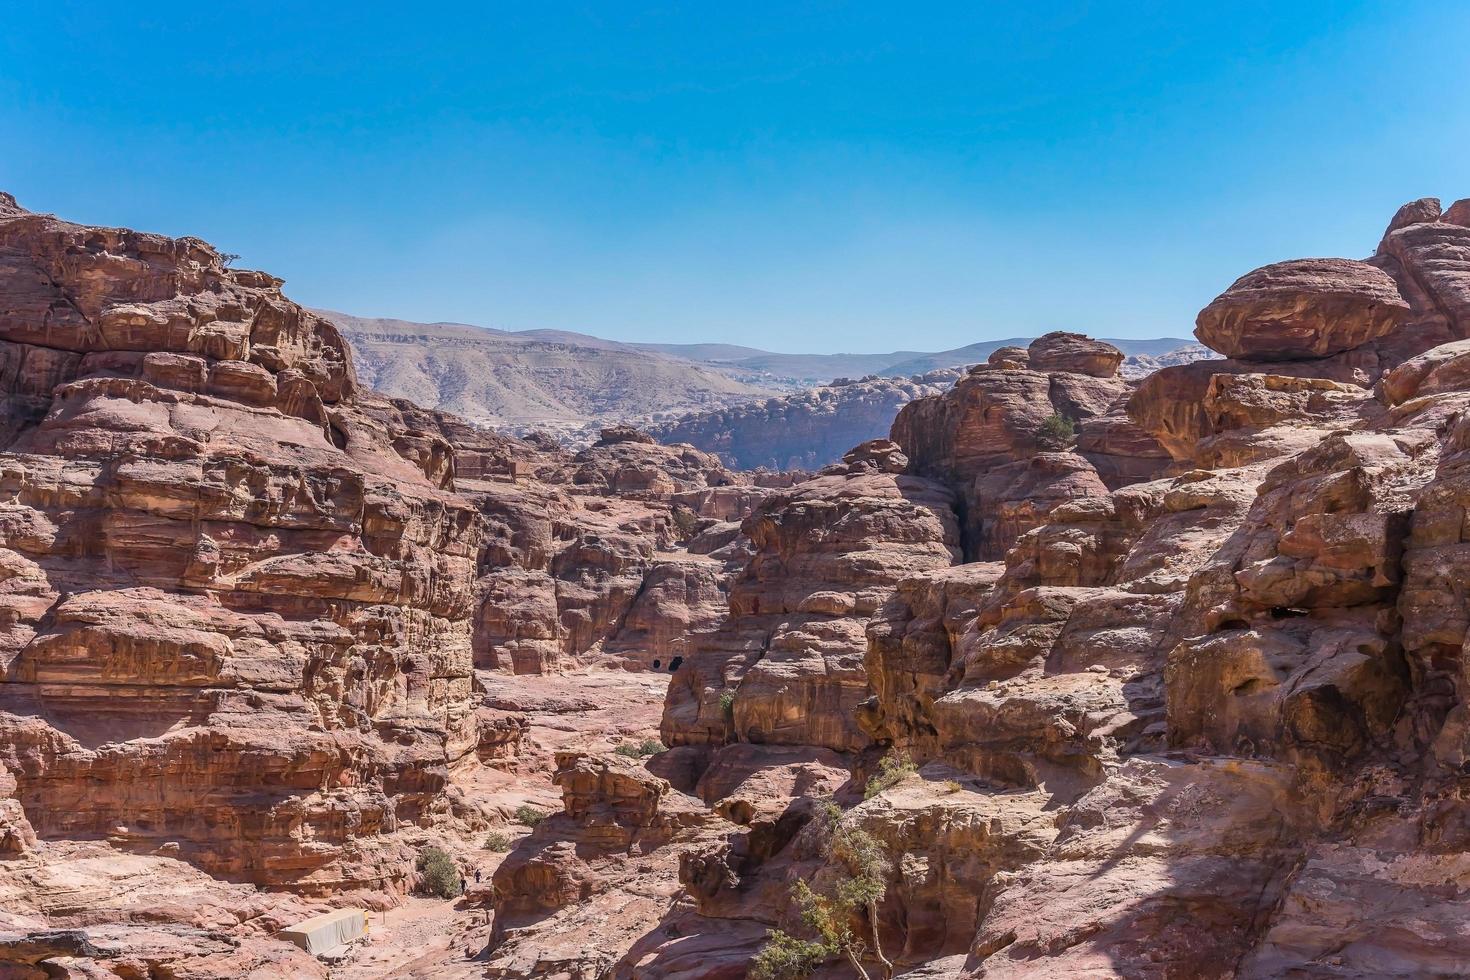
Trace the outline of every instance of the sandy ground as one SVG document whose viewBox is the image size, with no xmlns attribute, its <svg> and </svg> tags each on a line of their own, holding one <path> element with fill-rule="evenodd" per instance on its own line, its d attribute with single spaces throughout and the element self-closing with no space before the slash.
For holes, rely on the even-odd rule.
<svg viewBox="0 0 1470 980">
<path fill-rule="evenodd" d="M 511 772 L 475 765 L 456 773 L 453 779 L 471 802 L 500 813 L 505 824 L 497 830 L 514 839 L 528 830 L 514 822 L 514 811 L 524 803 L 546 811 L 560 809 L 560 790 L 551 784 L 555 751 L 577 748 L 606 752 L 620 743 L 655 738 L 669 675 L 608 670 L 590 670 L 565 675 L 519 676 L 480 674 L 494 706 L 527 714 L 531 722 L 520 759 Z M 469 869 L 466 897 L 454 902 L 414 896 L 399 908 L 370 914 L 369 940 L 332 971 L 333 980 L 455 980 L 482 977 L 484 952 L 490 930 L 488 895 L 491 876 L 503 855 L 483 848 L 483 839 L 457 841 L 456 852 Z"/>
<path fill-rule="evenodd" d="M 407 980 L 413 978 L 456 980 L 481 977 L 484 965 L 478 961 L 489 936 L 488 914 L 464 901 L 451 903 L 438 899 L 411 897 L 399 909 L 370 913 L 369 938 L 353 955 L 349 961 L 332 970 L 332 976 L 344 980 Z"/>
</svg>

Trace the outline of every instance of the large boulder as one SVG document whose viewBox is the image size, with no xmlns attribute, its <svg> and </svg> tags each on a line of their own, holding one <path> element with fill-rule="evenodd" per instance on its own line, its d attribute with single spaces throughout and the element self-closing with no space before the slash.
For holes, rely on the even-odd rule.
<svg viewBox="0 0 1470 980">
<path fill-rule="evenodd" d="M 1061 372 L 1082 374 L 1100 378 L 1114 378 L 1124 360 L 1124 353 L 1113 345 L 1076 333 L 1055 331 L 1033 340 L 1028 349 L 1030 370 L 1042 372 Z"/>
<path fill-rule="evenodd" d="M 1386 373 L 1380 381 L 1379 390 L 1381 396 L 1389 405 L 1398 405 L 1417 397 L 1470 388 L 1470 340 L 1462 340 L 1438 346 L 1406 361 Z"/>
<path fill-rule="evenodd" d="M 1406 317 L 1410 309 L 1393 278 L 1380 269 L 1365 262 L 1343 259 L 1302 259 L 1268 265 L 1243 276 L 1199 314 L 1195 334 L 1205 345 L 1230 357 L 1269 361 L 1322 357 L 1350 350 L 1392 332 Z"/>
</svg>

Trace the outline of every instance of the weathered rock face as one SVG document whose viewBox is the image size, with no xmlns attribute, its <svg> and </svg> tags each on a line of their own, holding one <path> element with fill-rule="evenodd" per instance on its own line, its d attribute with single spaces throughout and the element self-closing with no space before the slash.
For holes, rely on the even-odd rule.
<svg viewBox="0 0 1470 980">
<path fill-rule="evenodd" d="M 1127 397 L 1120 397 L 1105 414 L 1082 421 L 1077 427 L 1077 451 L 1093 465 L 1099 477 L 1111 491 L 1130 484 L 1149 481 L 1163 475 L 1173 460 L 1168 451 L 1150 434 L 1127 416 Z"/>
<path fill-rule="evenodd" d="M 491 885 L 495 924 L 487 977 L 545 976 L 557 972 L 578 976 L 608 975 L 623 959 L 622 972 L 641 957 L 630 951 L 652 923 L 665 915 L 676 890 L 680 853 L 713 845 L 736 828 L 634 761 L 616 756 L 593 756 L 574 751 L 557 754 L 555 781 L 563 793 L 563 811 L 544 820 L 496 871 Z"/>
<path fill-rule="evenodd" d="M 1270 755 L 1336 767 L 1385 735 L 1402 707 L 1406 689 L 1391 608 L 1400 583 L 1400 560 L 1409 518 L 1400 509 L 1428 480 L 1438 455 L 1435 437 L 1421 429 L 1399 429 L 1392 438 L 1372 431 L 1329 435 L 1311 449 L 1275 467 L 1262 484 L 1243 531 L 1198 574 L 1186 599 L 1185 629 L 1194 636 L 1172 650 L 1167 675 L 1171 738 L 1180 744 L 1208 743 L 1218 751 Z"/>
<path fill-rule="evenodd" d="M 1104 417 L 1129 387 L 1114 376 L 1123 356 L 1113 347 L 1073 334 L 1057 334 L 1037 339 L 1031 346 L 1026 369 L 1009 359 L 975 368 L 945 394 L 915 401 L 901 411 L 893 424 L 892 437 L 909 459 L 909 471 L 953 486 L 960 498 L 965 554 L 970 559 L 992 560 L 1001 557 L 1019 533 L 1038 524 L 1048 508 L 1064 499 L 1106 491 L 1101 477 L 1086 458 L 1069 453 L 1048 461 L 1048 451 L 1061 448 L 1044 428 L 1052 416 L 1062 416 L 1073 423 Z M 1035 368 L 1038 363 L 1066 368 L 1045 374 Z M 1128 466 L 1109 465 L 1110 474 L 1117 480 Z"/>
<path fill-rule="evenodd" d="M 1378 409 L 1369 392 L 1355 385 L 1315 378 L 1300 378 L 1266 374 L 1219 374 L 1212 377 L 1205 391 L 1203 407 L 1213 434 L 1201 440 L 1193 449 L 1193 458 L 1198 464 L 1214 468 L 1244 465 L 1308 448 L 1320 437 L 1314 429 L 1353 426 Z"/>
<path fill-rule="evenodd" d="M 1463 786 L 1470 735 L 1462 660 L 1470 608 L 1460 597 L 1470 469 L 1470 370 L 1465 370 L 1461 220 L 1470 210 L 1415 203 L 1397 216 L 1374 263 L 1290 263 L 1244 280 L 1201 318 L 1235 334 L 1237 358 L 1161 371 L 1132 397 L 1127 421 L 1099 422 L 1082 453 L 1175 460 L 1156 480 L 1099 482 L 1083 457 L 1037 445 L 1037 423 L 1063 405 L 1088 405 L 1089 375 L 1042 375 L 1035 352 L 1007 352 L 944 395 L 906 407 L 893 432 L 910 471 L 954 488 L 972 556 L 990 554 L 1005 560 L 910 570 L 868 619 L 864 675 L 870 692 L 855 715 L 874 748 L 852 758 L 860 782 L 878 751 L 906 752 L 918 770 L 860 804 L 851 786 L 837 791 L 844 822 L 877 838 L 893 862 L 876 918 L 863 917 L 897 965 L 938 975 L 1279 976 L 1455 975 L 1470 971 L 1470 954 L 1454 926 L 1466 908 L 1462 862 Z M 765 730 L 738 729 L 740 685 L 723 728 L 713 710 L 714 695 L 765 639 L 738 634 L 777 596 L 819 583 L 794 539 L 782 539 L 783 564 L 765 563 L 760 593 L 735 592 L 731 617 L 667 704 L 664 731 L 683 740 L 673 759 L 737 737 L 741 768 L 759 768 Z M 685 877 L 707 912 L 802 929 L 781 885 L 838 875 L 832 856 L 790 827 L 784 835 L 748 834 L 705 854 Z M 822 480 L 875 479 L 892 452 L 870 445 Z M 811 723 L 771 741 L 817 743 Z M 782 680 L 787 690 L 828 669 L 815 664 Z M 862 619 L 859 604 L 822 598 L 825 607 Z M 730 812 L 785 814 L 746 798 Z M 772 510 L 782 527 L 816 530 Z M 1272 348 L 1267 323 L 1285 324 Z"/>
<path fill-rule="evenodd" d="M 981 919 L 966 965 L 985 977 L 1035 976 L 1039 970 L 1062 975 L 1231 977 L 1258 933 L 1257 913 L 1279 899 L 1297 831 L 1291 818 L 1305 802 L 1293 794 L 1289 773 L 1259 763 L 1209 760 L 1187 763 L 1141 755 L 1127 761 L 1104 782 L 1058 816 L 1057 837 L 1042 857 L 1005 877 Z"/>
<path fill-rule="evenodd" d="M 1027 367 L 1030 355 L 1028 348 L 1017 346 L 1003 346 L 992 352 L 987 359 L 987 364 L 994 367 L 1010 367 L 1018 369 Z"/>
<path fill-rule="evenodd" d="M 686 444 L 662 446 L 650 435 L 630 426 L 604 428 L 601 439 L 572 454 L 551 443 L 525 466 L 542 482 L 563 486 L 575 493 L 648 501 L 666 500 L 676 493 L 752 484 L 749 475 L 730 472 L 716 455 L 697 450 Z"/>
<path fill-rule="evenodd" d="M 1024 461 L 1001 466 L 977 477 L 972 485 L 966 524 L 973 531 L 970 543 L 983 555 L 1002 555 L 1023 533 L 1045 522 L 1046 516 L 1058 505 L 1071 500 L 1106 494 L 1106 487 L 1090 462 L 1079 454 L 1070 452 L 1041 452 Z"/>
<path fill-rule="evenodd" d="M 1393 347 L 1398 360 L 1451 340 L 1465 339 L 1470 318 L 1470 260 L 1465 251 L 1470 245 L 1470 207 L 1462 199 L 1441 213 L 1438 201 L 1428 199 L 1407 205 L 1395 215 L 1372 261 L 1393 277 L 1413 310 Z"/>
<path fill-rule="evenodd" d="M 15 797 L 18 783 L 5 767 L 0 766 L 0 859 L 15 858 L 28 852 L 36 844 L 36 837 L 20 803 Z"/>
<path fill-rule="evenodd" d="M 717 625 L 725 610 L 728 580 L 742 555 L 738 545 L 718 554 L 687 554 L 680 548 L 712 521 L 744 517 L 770 491 L 752 484 L 748 475 L 726 471 L 716 458 L 685 447 L 662 447 L 632 429 L 573 455 L 556 450 L 529 454 L 519 445 L 516 452 L 542 479 L 518 481 L 457 481 L 458 489 L 475 503 L 487 524 L 487 545 L 482 553 L 478 592 L 482 598 L 473 635 L 477 666 L 533 674 L 608 659 L 627 668 L 663 670 L 688 652 L 689 637 Z"/>
<path fill-rule="evenodd" d="M 756 554 L 732 584 L 729 616 L 716 632 L 697 639 L 670 686 L 663 727 L 666 745 L 721 745 L 730 740 L 770 744 L 809 745 L 851 752 L 869 743 L 853 722 L 853 708 L 867 696 L 864 625 L 903 577 L 919 569 L 948 566 L 956 557 L 957 535 L 952 496 L 942 487 L 921 478 L 877 472 L 858 462 L 858 473 L 826 475 L 769 498 L 744 524 Z"/>
<path fill-rule="evenodd" d="M 501 435 L 442 412 L 427 410 L 402 399 L 359 398 L 357 404 L 363 415 L 376 419 L 390 438 L 397 453 L 420 467 L 433 480 L 446 488 L 453 481 L 479 481 L 512 477 L 546 458 L 546 454 L 525 441 Z"/>
<path fill-rule="evenodd" d="M 293 954 L 259 944 L 275 924 L 245 910 L 219 925 L 202 909 L 157 912 L 178 933 L 146 936 L 139 920 L 90 929 L 138 887 L 124 868 L 87 894 L 88 912 L 60 914 L 58 841 L 154 866 L 164 861 L 308 894 L 393 884 L 410 864 L 409 834 L 509 804 L 470 799 L 456 773 L 513 784 L 522 761 L 554 755 L 563 808 L 515 844 L 492 877 L 487 976 L 739 977 L 771 928 L 804 929 L 792 885 L 840 880 L 825 800 L 889 857 L 882 898 L 850 923 L 913 976 L 1452 976 L 1470 973 L 1464 855 L 1470 722 L 1463 581 L 1470 572 L 1469 206 L 1419 201 L 1399 212 L 1371 263 L 1290 263 L 1242 281 L 1204 317 L 1243 344 L 1233 358 L 1162 370 L 1135 391 L 1106 371 L 1112 355 L 1070 334 L 1003 355 L 901 413 L 890 439 L 863 442 L 812 480 L 770 489 L 700 453 L 617 432 L 585 453 L 458 432 L 455 422 L 355 392 L 349 370 L 266 280 L 220 268 L 206 249 L 24 217 L 3 261 L 52 264 L 17 290 L 4 380 L 12 408 L 0 482 L 0 930 L 0 960 L 97 973 L 132 956 L 132 975 L 204 975 L 199 950 L 234 973 L 289 973 Z M 604 752 L 634 733 L 610 679 L 638 685 L 647 705 L 655 678 L 618 672 L 527 678 L 506 675 L 589 663 L 673 671 L 660 728 L 669 749 L 646 762 Z M 45 342 L 108 321 L 115 303 L 146 308 L 137 330 L 171 324 L 154 347 L 77 349 Z M 86 294 L 44 319 L 49 288 Z M 85 937 L 43 935 L 54 922 L 90 926 Z M 1053 414 L 1079 422 L 1073 449 Z M 578 696 L 539 692 L 580 677 Z M 1294 347 L 1266 345 L 1271 321 Z M 248 887 L 207 879 L 203 894 Z"/>
<path fill-rule="evenodd" d="M 1107 379 L 1115 377 L 1124 359 L 1123 352 L 1105 342 L 1094 340 L 1082 334 L 1057 331 L 1047 334 L 1033 341 L 1029 347 L 1026 362 L 1031 370 L 1048 373 L 1061 372 L 1087 375 Z"/>
<path fill-rule="evenodd" d="M 961 374 L 956 369 L 906 378 L 872 377 L 830 384 L 756 403 L 712 410 L 652 427 L 662 442 L 691 444 L 702 450 L 717 454 L 730 465 L 746 469 L 761 467 L 778 470 L 799 469 L 813 470 L 838 460 L 847 449 L 862 442 L 887 435 L 897 410 L 912 400 L 941 392 Z"/>
<path fill-rule="evenodd" d="M 823 473 L 848 473 L 857 474 L 867 471 L 898 474 L 904 473 L 908 469 L 909 461 L 897 444 L 887 439 L 878 439 L 865 442 L 844 453 L 841 464 L 835 465 Z"/>
<path fill-rule="evenodd" d="M 6 451 L 0 459 L 0 559 L 9 570 L 0 651 L 0 751 L 28 820 L 40 837 L 99 837 L 145 851 L 166 843 L 214 874 L 307 891 L 386 886 L 407 872 L 394 830 L 436 818 L 446 768 L 474 745 L 469 638 L 480 520 L 469 502 L 445 490 L 451 471 L 432 434 L 389 428 L 403 419 L 356 393 L 347 353 L 334 328 L 282 297 L 278 281 L 261 273 L 228 270 L 202 242 L 76 225 L 11 209 L 0 221 L 0 341 L 15 367 Z"/>
<path fill-rule="evenodd" d="M 962 667 L 967 643 L 975 634 L 981 604 L 1004 569 L 997 563 L 971 563 L 904 579 L 868 624 L 865 669 L 874 693 L 862 704 L 858 719 L 872 737 L 924 754 L 919 746 L 933 735 L 932 702 L 953 687 L 950 671 Z"/>
<path fill-rule="evenodd" d="M 0 199 L 0 379 L 8 410 L 0 430 L 0 606 L 0 924 L 0 964 L 53 975 L 312 976 L 324 971 L 269 936 L 320 907 L 282 896 L 268 905 L 253 885 L 322 901 L 346 893 L 375 905 L 400 899 L 427 834 L 477 834 L 507 808 L 471 797 L 465 788 L 514 781 L 523 753 L 542 753 L 527 713 L 502 707 L 504 682 L 472 665 L 531 673 L 589 662 L 672 671 L 694 636 L 724 616 L 728 576 L 746 555 L 737 527 L 695 555 L 683 544 L 724 520 L 745 518 L 770 489 L 689 447 L 662 447 L 637 431 L 616 429 L 581 453 L 491 434 L 448 416 L 359 391 L 335 328 L 282 297 L 279 279 L 229 268 L 202 242 L 79 226 L 22 211 Z M 171 901 L 152 902 L 148 929 L 100 900 L 83 915 L 56 898 L 77 884 L 139 896 L 192 881 L 203 878 L 207 915 Z M 99 880 L 92 864 L 148 862 L 147 882 Z M 74 948 L 43 940 L 49 925 L 80 928 Z M 75 871 L 69 862 L 77 846 L 96 848 Z M 677 855 L 669 856 L 664 879 L 677 882 Z M 577 825 L 603 825 L 577 809 Z"/>
<path fill-rule="evenodd" d="M 1470 341 L 1456 341 L 1435 347 L 1398 365 L 1384 375 L 1380 382 L 1382 397 L 1387 404 L 1397 406 L 1417 397 L 1465 390 L 1470 384 Z"/>
<path fill-rule="evenodd" d="M 604 652 L 630 668 L 675 671 L 690 653 L 696 638 L 718 626 L 727 611 L 728 582 L 732 575 L 731 563 L 713 557 L 686 555 L 655 561 L 644 576 L 640 587 L 611 638 L 604 643 Z"/>
<path fill-rule="evenodd" d="M 1458 204 L 1442 214 L 1438 201 L 1427 199 L 1404 206 L 1393 219 L 1375 255 L 1364 263 L 1341 259 L 1296 261 L 1269 266 L 1243 277 L 1200 314 L 1198 336 L 1229 359 L 1166 367 L 1143 381 L 1128 403 L 1128 416 L 1161 443 L 1175 460 L 1216 466 L 1218 461 L 1196 458 L 1196 449 L 1221 430 L 1205 404 L 1212 378 L 1218 375 L 1265 374 L 1280 377 L 1323 379 L 1371 389 L 1388 371 L 1434 347 L 1470 337 L 1470 218 Z M 1406 373 L 1400 383 L 1413 385 Z M 1426 364 L 1409 372 L 1430 370 Z"/>
</svg>

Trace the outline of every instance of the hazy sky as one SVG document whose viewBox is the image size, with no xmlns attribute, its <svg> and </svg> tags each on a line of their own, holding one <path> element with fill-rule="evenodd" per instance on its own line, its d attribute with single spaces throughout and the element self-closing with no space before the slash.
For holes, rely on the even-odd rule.
<svg viewBox="0 0 1470 980">
<path fill-rule="evenodd" d="M 79 3 L 8 0 L 0 24 L 0 183 L 29 207 L 85 221 L 200 236 L 285 279 L 292 299 L 366 315 L 578 330 L 625 340 L 726 341 L 791 351 L 929 350 L 1065 327 L 1108 336 L 1189 335 L 1197 309 L 1250 267 L 1297 255 L 1367 255 L 1397 205 L 1419 196 L 1470 197 L 1470 4 L 1445 3 L 610 3 L 334 4 L 338 13 L 298 13 L 310 4 Z"/>
</svg>

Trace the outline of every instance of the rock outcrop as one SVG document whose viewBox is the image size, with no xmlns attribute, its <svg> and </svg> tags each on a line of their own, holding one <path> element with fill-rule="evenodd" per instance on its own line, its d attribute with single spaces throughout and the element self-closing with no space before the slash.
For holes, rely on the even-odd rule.
<svg viewBox="0 0 1470 980">
<path fill-rule="evenodd" d="M 1162 369 L 1143 381 L 1128 403 L 1128 416 L 1157 439 L 1177 462 L 1211 464 L 1208 458 L 1196 459 L 1196 451 L 1221 430 L 1205 402 L 1212 380 L 1219 375 L 1254 374 L 1327 380 L 1371 389 L 1388 371 L 1428 350 L 1464 338 L 1470 327 L 1470 260 L 1465 257 L 1470 240 L 1464 209 L 1441 212 L 1439 202 L 1430 199 L 1409 203 L 1395 215 L 1375 255 L 1363 262 L 1342 259 L 1304 260 L 1267 266 L 1240 279 L 1200 314 L 1196 334 L 1228 357 L 1222 361 L 1200 361 Z"/>
<path fill-rule="evenodd" d="M 201 867 L 225 877 L 307 891 L 384 887 L 407 872 L 396 829 L 435 819 L 445 772 L 475 742 L 470 705 L 470 617 L 481 532 L 475 508 L 451 491 L 445 455 L 421 451 L 438 437 L 391 427 L 405 421 L 357 390 L 346 349 L 333 326 L 286 300 L 270 275 L 228 269 L 204 242 L 77 225 L 12 209 L 0 222 L 0 341 L 12 365 L 9 435 L 0 466 L 5 501 L 0 559 L 9 570 L 0 651 L 0 751 L 32 828 L 42 837 L 102 837 L 144 851 L 167 843 Z"/>
<path fill-rule="evenodd" d="M 481 598 L 474 637 L 476 665 L 531 674 L 592 662 L 613 662 L 631 669 L 671 670 L 687 652 L 690 637 L 717 625 L 725 609 L 728 581 L 745 553 L 732 543 L 739 530 L 733 527 L 728 550 L 698 548 L 693 540 L 716 523 L 742 519 L 771 491 L 746 474 L 729 471 L 714 457 L 686 446 L 664 447 L 636 429 L 609 429 L 604 439 L 577 452 L 519 449 L 519 459 L 535 479 L 457 481 L 460 492 L 474 503 L 488 524 L 477 589 Z"/>
<path fill-rule="evenodd" d="M 491 888 L 495 922 L 487 977 L 543 976 L 558 972 L 581 976 L 609 975 L 654 922 L 664 917 L 677 892 L 679 856 L 687 849 L 713 846 L 735 827 L 639 764 L 618 756 L 592 756 L 575 751 L 557 754 L 554 780 L 563 793 L 562 811 L 544 820 L 496 870 Z"/>
<path fill-rule="evenodd" d="M 1123 352 L 1108 343 L 1091 339 L 1082 334 L 1057 331 L 1046 334 L 1031 343 L 1027 350 L 1026 364 L 1031 370 L 1047 373 L 1055 372 L 1081 374 L 1104 379 L 1115 378 L 1124 359 Z"/>
<path fill-rule="evenodd" d="M 955 559 L 958 540 L 951 493 L 926 479 L 878 471 L 858 461 L 853 471 L 823 476 L 768 498 L 744 524 L 755 553 L 731 586 L 730 615 L 716 631 L 698 638 L 671 682 L 663 726 L 666 745 L 721 747 L 727 740 L 822 747 L 841 752 L 862 749 L 869 740 L 853 723 L 853 710 L 867 694 L 863 626 L 902 578 L 918 569 L 948 566 Z"/>
<path fill-rule="evenodd" d="M 1228 357 L 1264 361 L 1325 357 L 1344 352 L 1391 333 L 1411 310 L 1392 277 L 1372 264 L 1344 259 L 1312 259 L 1272 264 L 1242 277 L 1200 313 L 1196 333 L 1202 343 Z"/>
<path fill-rule="evenodd" d="M 952 487 L 959 497 L 965 552 L 969 559 L 993 560 L 1001 557 L 1021 532 L 1040 523 L 1048 509 L 1063 500 L 1107 492 L 1102 478 L 1088 458 L 1066 451 L 1072 427 L 1105 418 L 1130 387 L 1115 375 L 1123 357 L 1114 347 L 1073 334 L 1053 333 L 1034 341 L 1024 359 L 1001 350 L 994 362 L 973 368 L 946 393 L 913 402 L 901 411 L 893 424 L 892 437 L 908 458 L 910 472 L 940 481 Z M 1136 445 L 1128 449 L 1141 459 L 1154 452 L 1145 433 L 1129 432 Z M 1115 484 L 1125 479 L 1126 466 L 1107 466 Z M 1091 442 L 1104 456 L 1119 443 Z M 1064 419 L 1065 429 L 1049 430 L 1049 424 Z M 1114 428 L 1127 428 L 1120 420 Z"/>
</svg>

